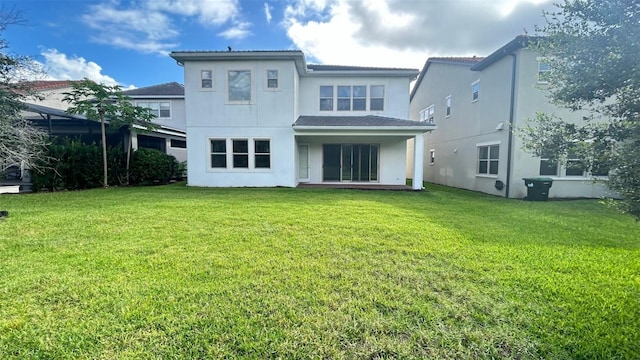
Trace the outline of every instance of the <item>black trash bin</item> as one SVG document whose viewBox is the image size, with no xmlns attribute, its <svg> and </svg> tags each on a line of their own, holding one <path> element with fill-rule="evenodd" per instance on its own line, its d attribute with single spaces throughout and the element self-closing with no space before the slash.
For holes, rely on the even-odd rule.
<svg viewBox="0 0 640 360">
<path fill-rule="evenodd" d="M 546 177 L 533 177 L 531 178 L 523 178 L 525 185 L 527 188 L 527 195 L 525 199 L 529 201 L 547 201 L 548 199 L 549 190 L 552 185 L 553 179 Z"/>
</svg>

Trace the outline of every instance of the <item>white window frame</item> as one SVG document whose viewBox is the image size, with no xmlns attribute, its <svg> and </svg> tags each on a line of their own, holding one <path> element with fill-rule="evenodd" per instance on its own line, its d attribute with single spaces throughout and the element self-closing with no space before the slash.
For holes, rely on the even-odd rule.
<svg viewBox="0 0 640 360">
<path fill-rule="evenodd" d="M 337 85 L 336 88 L 336 108 L 335 106 L 336 111 L 352 111 L 352 109 L 353 89 L 351 85 Z M 349 95 L 347 96 L 341 96 L 340 92 L 341 88 L 345 89 L 344 88 L 348 89 Z M 344 104 L 348 104 L 348 108 L 341 108 L 341 103 Z"/>
<path fill-rule="evenodd" d="M 253 168 L 257 170 L 270 170 L 272 167 L 272 158 L 273 160 L 272 151 L 272 147 L 271 149 L 272 142 L 270 138 L 252 138 L 253 148 L 253 153 L 251 157 L 253 160 Z M 269 160 L 269 167 L 257 167 L 257 156 L 268 156 Z M 256 143 L 260 141 L 264 141 L 268 142 L 269 150 L 268 152 L 259 152 L 258 153 Z"/>
<path fill-rule="evenodd" d="M 156 115 L 156 119 L 164 120 L 168 120 L 172 119 L 173 110 L 172 109 L 172 102 L 168 100 L 154 100 L 150 101 L 146 100 L 137 100 L 135 105 L 144 108 L 149 109 L 152 114 Z M 169 105 L 169 116 L 167 117 L 160 116 L 161 114 L 161 108 L 160 108 L 162 103 L 165 103 Z M 153 104 L 157 104 L 157 115 L 153 113 L 154 109 L 151 108 L 149 104 Z"/>
<path fill-rule="evenodd" d="M 250 160 L 251 158 L 251 151 L 250 147 L 251 143 L 250 139 L 246 138 L 231 138 L 231 168 L 235 170 L 247 170 L 251 168 Z M 235 141 L 242 141 L 246 142 L 247 146 L 247 152 L 236 152 L 234 148 Z M 236 156 L 246 156 L 247 160 L 247 166 L 236 166 L 235 162 Z"/>
<path fill-rule="evenodd" d="M 367 100 L 368 90 L 366 85 L 353 85 L 352 88 L 352 102 L 351 107 L 352 111 L 366 111 L 367 109 Z M 360 96 L 356 97 L 355 90 L 356 87 L 364 88 L 364 96 Z M 355 102 L 356 104 L 356 100 L 364 101 L 364 108 L 360 109 L 356 109 Z"/>
<path fill-rule="evenodd" d="M 229 143 L 226 138 L 209 138 L 208 144 L 209 148 L 209 170 L 215 170 L 228 169 L 229 165 Z M 212 155 L 224 155 L 225 162 L 224 167 L 213 167 Z M 219 141 L 224 142 L 225 146 L 225 152 L 214 152 L 212 148 L 212 141 Z"/>
<path fill-rule="evenodd" d="M 200 72 L 200 89 L 202 90 L 213 91 L 215 88 L 215 84 L 214 77 L 215 79 L 215 74 L 213 69 L 201 69 Z M 205 80 L 210 80 L 211 84 L 211 86 L 207 87 L 208 86 L 204 86 L 205 82 Z M 209 73 L 210 77 L 209 79 L 205 79 L 205 73 Z"/>
<path fill-rule="evenodd" d="M 471 99 L 472 97 L 472 103 L 476 102 L 479 100 L 480 84 L 480 80 L 475 80 L 471 85 L 471 90 L 472 94 Z M 477 86 L 477 91 L 476 89 Z"/>
<path fill-rule="evenodd" d="M 445 97 L 445 118 L 449 118 L 451 115 L 452 99 L 452 95 L 449 95 Z"/>
<path fill-rule="evenodd" d="M 227 72 L 226 80 L 227 104 L 254 104 L 255 95 L 253 90 L 254 80 L 254 71 L 249 68 L 240 68 L 236 69 L 228 69 Z M 248 72 L 250 81 L 249 88 L 249 100 L 243 99 L 238 100 L 234 99 L 231 99 L 231 88 L 230 77 L 232 72 L 238 72 L 236 73 L 244 72 Z"/>
<path fill-rule="evenodd" d="M 369 110 L 372 111 L 384 111 L 385 109 L 385 85 L 381 84 L 377 84 L 375 85 L 370 85 L 369 88 Z M 373 97 L 373 88 L 375 88 L 376 87 L 381 87 L 382 89 L 382 97 Z M 382 100 L 382 108 L 380 109 L 375 109 L 371 106 L 374 99 L 377 100 Z"/>
<path fill-rule="evenodd" d="M 420 121 L 422 122 L 426 122 L 430 124 L 434 124 L 435 122 L 434 118 L 435 110 L 435 104 L 433 104 L 420 111 L 419 115 L 420 117 Z"/>
<path fill-rule="evenodd" d="M 429 165 L 431 166 L 435 165 L 435 149 L 430 149 L 429 152 Z"/>
<path fill-rule="evenodd" d="M 476 176 L 483 177 L 487 177 L 496 178 L 499 176 L 500 172 L 499 168 L 500 164 L 500 142 L 491 142 L 487 143 L 482 143 L 476 144 Z M 498 159 L 491 159 L 491 148 L 496 146 L 498 147 Z M 487 158 L 480 158 L 481 148 L 487 147 Z M 486 172 L 480 172 L 480 166 L 482 160 L 487 162 Z M 491 163 L 493 162 L 497 163 L 496 168 L 496 173 L 491 173 Z"/>
<path fill-rule="evenodd" d="M 337 91 L 335 86 L 333 85 L 319 85 L 318 89 L 319 91 L 319 111 L 335 111 L 336 107 L 336 93 Z M 326 99 L 331 99 L 331 109 L 323 109 L 322 106 L 322 101 L 323 99 L 328 100 Z M 324 87 L 332 89 L 332 93 L 331 97 L 323 97 L 322 94 L 322 88 L 326 88 Z"/>
<path fill-rule="evenodd" d="M 170 148 L 179 149 L 186 149 L 186 139 L 175 139 L 171 138 L 170 140 L 169 138 L 169 146 Z M 173 142 L 175 141 L 179 141 L 184 142 L 184 147 L 180 146 L 173 146 Z"/>
<path fill-rule="evenodd" d="M 536 79 L 538 84 L 542 85 L 549 84 L 548 80 L 544 80 L 544 78 L 549 75 L 545 75 L 551 72 L 551 67 L 549 63 L 546 58 L 542 57 L 538 57 L 536 58 L 537 62 L 537 68 Z M 543 67 L 546 65 L 545 69 Z"/>
<path fill-rule="evenodd" d="M 269 90 L 270 91 L 275 91 L 279 90 L 279 83 L 280 85 L 279 76 L 279 70 L 277 69 L 267 69 L 265 72 L 265 89 Z M 270 72 L 275 72 L 275 78 L 270 77 Z M 269 86 L 273 84 L 271 84 L 270 80 L 275 80 L 275 86 Z"/>
</svg>

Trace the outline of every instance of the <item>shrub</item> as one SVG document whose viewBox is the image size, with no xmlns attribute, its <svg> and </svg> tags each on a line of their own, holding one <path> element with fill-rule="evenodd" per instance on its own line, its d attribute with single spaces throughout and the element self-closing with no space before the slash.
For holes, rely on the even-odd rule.
<svg viewBox="0 0 640 360">
<path fill-rule="evenodd" d="M 174 178 L 181 177 L 184 169 L 182 165 L 178 162 L 174 156 L 166 154 L 158 150 L 143 148 L 138 148 L 132 155 L 130 165 L 130 185 L 143 185 L 166 184 Z"/>
</svg>

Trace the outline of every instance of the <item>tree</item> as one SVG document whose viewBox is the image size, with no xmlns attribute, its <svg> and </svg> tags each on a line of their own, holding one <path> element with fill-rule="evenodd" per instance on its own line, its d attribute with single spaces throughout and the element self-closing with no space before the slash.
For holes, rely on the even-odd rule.
<svg viewBox="0 0 640 360">
<path fill-rule="evenodd" d="M 131 126 L 135 124 L 141 125 L 148 130 L 154 127 L 150 122 L 155 116 L 147 109 L 133 105 L 130 98 L 122 94 L 121 87 L 117 85 L 110 86 L 103 84 L 99 84 L 85 78 L 85 79 L 72 83 L 72 91 L 64 94 L 63 101 L 73 104 L 66 111 L 71 114 L 81 114 L 85 116 L 90 120 L 99 121 L 101 125 L 101 138 L 103 161 L 103 184 L 104 188 L 108 188 L 108 165 L 106 131 L 106 122 L 108 121 L 110 125 L 117 127 L 123 125 Z M 127 155 L 127 165 L 129 162 L 131 143 L 129 140 Z"/>
<path fill-rule="evenodd" d="M 29 83 L 22 81 L 25 74 L 33 74 L 34 62 L 27 57 L 14 55 L 7 52 L 8 45 L 1 35 L 8 26 L 21 23 L 22 19 L 19 12 L 12 9 L 8 10 L 0 7 L 0 175 L 4 169 L 19 168 L 23 171 L 27 169 L 35 169 L 38 160 L 43 156 L 48 138 L 46 132 L 32 125 L 21 116 L 21 111 L 25 109 L 24 101 L 30 98 L 33 94 L 28 87 Z"/>
<path fill-rule="evenodd" d="M 551 65 L 552 70 L 549 76 L 549 96 L 552 102 L 573 110 L 588 109 L 592 115 L 580 126 L 549 115 L 539 114 L 520 134 L 526 148 L 539 157 L 544 148 L 550 158 L 565 162 L 569 153 L 580 158 L 585 166 L 595 173 L 606 168 L 611 169 L 606 185 L 624 198 L 620 201 L 621 209 L 640 219 L 640 56 L 640 0 L 564 0 L 554 12 L 545 12 L 546 25 L 538 30 L 540 36 L 533 46 Z"/>
</svg>

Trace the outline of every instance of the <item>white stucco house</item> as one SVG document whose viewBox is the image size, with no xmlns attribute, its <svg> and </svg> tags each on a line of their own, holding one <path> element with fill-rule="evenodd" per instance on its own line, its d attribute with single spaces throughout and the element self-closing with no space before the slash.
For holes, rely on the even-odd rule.
<svg viewBox="0 0 640 360">
<path fill-rule="evenodd" d="M 557 115 L 565 120 L 580 123 L 587 113 L 570 111 L 551 104 L 545 94 L 545 72 L 550 70 L 546 62 L 527 46 L 530 38 L 520 35 L 487 57 L 433 58 L 428 59 L 410 95 L 410 118 L 437 125 L 437 131 L 425 133 L 422 151 L 426 159 L 423 170 L 425 181 L 512 198 L 523 198 L 528 194 L 523 178 L 543 176 L 554 179 L 548 197 L 563 198 L 611 196 L 602 182 L 595 182 L 594 179 L 606 180 L 606 173 L 591 173 L 583 168 L 560 166 L 544 158 L 536 157 L 522 150 L 521 141 L 510 129 L 510 123 L 516 129 L 525 125 L 527 119 L 534 118 L 537 112 Z"/>
<path fill-rule="evenodd" d="M 408 69 L 319 65 L 308 65 L 302 51 L 175 51 L 170 54 L 184 69 L 186 123 L 188 156 L 188 185 L 193 186 L 218 187 L 294 187 L 300 184 L 406 185 L 407 139 L 413 139 L 421 145 L 424 133 L 433 130 L 436 126 L 409 120 L 409 85 L 418 75 L 418 70 Z M 422 189 L 422 151 L 418 151 L 413 157 L 414 168 L 420 170 L 413 174 L 413 189 Z"/>
</svg>

